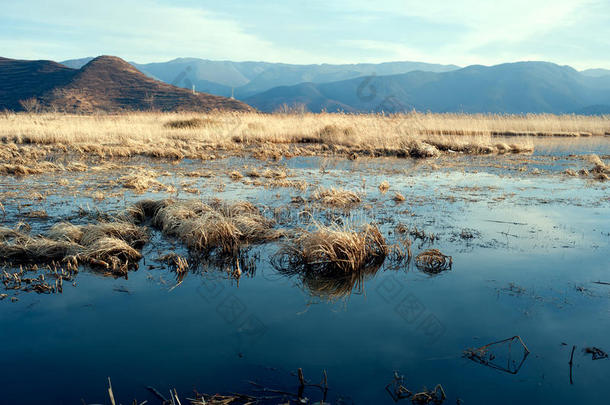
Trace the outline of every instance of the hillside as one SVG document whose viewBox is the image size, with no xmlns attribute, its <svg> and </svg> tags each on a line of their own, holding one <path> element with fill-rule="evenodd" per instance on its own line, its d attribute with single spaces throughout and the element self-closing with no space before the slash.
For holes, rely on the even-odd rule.
<svg viewBox="0 0 610 405">
<path fill-rule="evenodd" d="M 19 110 L 22 108 L 18 101 L 28 99 L 45 93 L 54 88 L 63 86 L 69 83 L 73 78 L 77 71 L 51 61 L 25 61 L 0 58 L 0 109 Z"/>
<path fill-rule="evenodd" d="M 276 88 L 245 99 L 247 103 L 263 111 L 272 111 L 284 104 L 304 103 L 310 111 L 336 110 L 368 112 L 379 111 L 391 112 L 413 110 L 438 112 L 497 113 L 570 113 L 584 111 L 602 111 L 591 106 L 601 106 L 610 104 L 610 77 L 591 77 L 584 75 L 569 67 L 543 62 L 518 62 L 487 67 L 476 65 L 453 71 L 440 73 L 417 71 L 399 75 L 378 76 L 326 83 L 301 85 Z M 328 109 L 329 104 L 344 107 L 335 109 Z"/>
<path fill-rule="evenodd" d="M 203 93 L 193 94 L 191 91 L 160 82 L 148 77 L 128 63 L 119 58 L 110 56 L 101 56 L 92 60 L 78 70 L 68 68 L 53 62 L 41 61 L 19 61 L 7 59 L 0 59 L 0 75 L 3 79 L 0 85 L 0 109 L 21 110 L 20 101 L 34 96 L 43 108 L 51 108 L 57 110 L 71 112 L 85 112 L 104 111 L 109 112 L 142 110 L 181 111 L 238 110 L 243 111 L 252 109 L 243 103 L 235 100 Z"/>
</svg>

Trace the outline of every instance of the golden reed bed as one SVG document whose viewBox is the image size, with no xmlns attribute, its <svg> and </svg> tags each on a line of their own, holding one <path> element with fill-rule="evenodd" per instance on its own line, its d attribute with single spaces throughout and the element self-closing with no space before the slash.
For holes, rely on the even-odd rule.
<svg viewBox="0 0 610 405">
<path fill-rule="evenodd" d="M 610 116 L 542 115 L 483 115 L 415 113 L 390 115 L 312 114 L 213 113 L 209 114 L 143 112 L 113 115 L 24 114 L 0 113 L 0 158 L 7 161 L 60 152 L 69 152 L 106 158 L 140 155 L 152 157 L 180 159 L 187 158 L 213 159 L 219 150 L 230 154 L 249 153 L 263 157 L 272 156 L 320 155 L 429 157 L 452 151 L 473 154 L 531 152 L 534 136 L 599 136 L 610 135 Z"/>
</svg>

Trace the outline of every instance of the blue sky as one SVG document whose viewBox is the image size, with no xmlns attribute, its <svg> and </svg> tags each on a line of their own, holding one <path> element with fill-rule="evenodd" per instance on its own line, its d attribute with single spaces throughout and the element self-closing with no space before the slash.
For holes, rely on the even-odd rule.
<svg viewBox="0 0 610 405">
<path fill-rule="evenodd" d="M 65 0 L 0 0 L 0 57 L 59 60 L 104 54 L 116 55 L 140 63 L 169 60 L 178 57 L 197 57 L 216 60 L 249 60 L 294 63 L 337 63 L 378 62 L 406 60 L 463 65 L 490 64 L 523 60 L 545 60 L 582 69 L 595 67 L 610 68 L 610 0 L 538 0 L 486 1 L 463 0 L 385 1 L 338 0 L 332 1 L 283 1 L 107 0 L 100 2 Z"/>
</svg>

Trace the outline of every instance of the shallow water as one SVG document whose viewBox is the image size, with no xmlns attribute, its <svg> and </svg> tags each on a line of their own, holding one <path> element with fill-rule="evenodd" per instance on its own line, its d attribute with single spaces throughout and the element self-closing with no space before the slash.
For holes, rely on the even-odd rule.
<svg viewBox="0 0 610 405">
<path fill-rule="evenodd" d="M 194 388 L 201 392 L 255 392 L 250 379 L 270 388 L 296 393 L 299 381 L 292 373 L 302 367 L 306 378 L 317 384 L 326 369 L 330 386 L 327 403 L 394 403 L 385 389 L 396 370 L 405 376 L 405 385 L 414 392 L 442 384 L 450 403 L 580 403 L 602 403 L 610 394 L 610 359 L 593 360 L 581 350 L 594 346 L 610 352 L 610 286 L 593 282 L 610 282 L 610 195 L 607 183 L 561 176 L 557 165 L 587 165 L 580 160 L 552 161 L 549 153 L 531 157 L 441 159 L 431 162 L 391 159 L 349 161 L 296 158 L 273 164 L 286 167 L 292 180 L 306 179 L 312 186 L 306 191 L 289 188 L 268 188 L 227 180 L 226 171 L 243 165 L 265 167 L 267 163 L 249 159 L 234 159 L 215 162 L 145 163 L 175 174 L 158 178 L 165 183 L 180 186 L 184 181 L 201 192 L 198 196 L 178 191 L 177 198 L 246 199 L 266 208 L 266 215 L 272 216 L 275 208 L 289 205 L 292 196 L 308 197 L 315 185 L 342 187 L 363 193 L 363 203 L 348 213 L 308 204 L 316 220 L 327 221 L 329 212 L 353 225 L 376 221 L 390 242 L 399 222 L 439 236 L 434 243 L 413 240 L 414 254 L 432 246 L 453 257 L 453 268 L 436 276 L 424 273 L 411 264 L 396 269 L 385 265 L 346 297 L 330 300 L 303 285 L 299 278 L 282 276 L 270 263 L 278 244 L 251 247 L 249 253 L 255 259 L 255 270 L 237 281 L 227 276 L 224 268 L 210 267 L 188 275 L 178 287 L 172 273 L 153 259 L 170 250 L 185 254 L 181 245 L 154 233 L 154 240 L 144 248 L 145 258 L 127 280 L 110 278 L 85 270 L 76 276 L 76 286 L 66 285 L 62 294 L 48 295 L 17 293 L 18 302 L 0 301 L 1 403 L 105 403 L 109 403 L 106 377 L 111 376 L 116 400 L 126 404 L 135 398 L 159 403 L 145 388 L 152 385 L 167 395 L 175 387 L 184 404 Z M 166 197 L 164 193 L 133 194 L 111 183 L 121 172 L 96 174 L 68 174 L 85 182 L 66 186 L 74 197 L 67 198 L 53 175 L 0 179 L 6 213 L 2 226 L 14 226 L 26 211 L 46 209 L 49 219 L 28 220 L 36 233 L 69 216 L 77 217 L 79 207 L 113 213 L 140 199 Z M 494 369 L 463 357 L 463 351 L 519 334 L 531 352 L 515 373 Z M 305 207 L 293 204 L 277 226 L 292 227 L 302 224 L 297 214 Z M 214 178 L 185 178 L 175 173 L 203 168 L 214 170 Z M 514 372 L 522 359 L 515 344 L 511 362 L 499 354 L 498 363 Z M 103 191 L 109 197 L 100 201 L 87 194 L 87 188 Z M 309 388 L 305 394 L 314 402 L 322 399 L 320 390 Z M 521 165 L 521 159 L 532 159 L 525 174 L 511 169 Z M 391 184 L 390 192 L 383 194 L 376 188 L 383 179 Z M 568 364 L 573 344 L 575 351 L 571 385 Z M 398 190 L 407 200 L 399 205 L 390 198 Z M 471 240 L 459 237 L 465 228 L 475 236 Z M 45 195 L 42 200 L 30 200 L 32 191 Z M 535 166 L 543 173 L 530 173 Z"/>
</svg>

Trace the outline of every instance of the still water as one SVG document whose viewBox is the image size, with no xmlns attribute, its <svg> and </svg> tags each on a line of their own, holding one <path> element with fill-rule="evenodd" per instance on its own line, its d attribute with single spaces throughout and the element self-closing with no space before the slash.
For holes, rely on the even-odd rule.
<svg viewBox="0 0 610 405">
<path fill-rule="evenodd" d="M 161 403 L 145 388 L 151 385 L 169 397 L 169 390 L 175 387 L 184 404 L 193 391 L 260 394 L 250 380 L 272 389 L 297 392 L 296 370 L 302 367 L 306 378 L 317 384 L 326 369 L 329 387 L 327 403 L 394 404 L 385 387 L 392 381 L 395 370 L 404 376 L 404 386 L 415 392 L 441 384 L 447 395 L 446 403 L 480 404 L 549 403 L 606 403 L 610 395 L 610 359 L 594 360 L 582 350 L 591 346 L 610 351 L 610 286 L 595 281 L 610 282 L 610 191 L 604 184 L 554 175 L 526 176 L 495 170 L 414 169 L 407 173 L 396 170 L 404 162 L 389 160 L 384 163 L 325 163 L 312 159 L 294 159 L 286 163 L 293 175 L 318 184 L 364 191 L 364 203 L 344 216 L 352 223 L 377 221 L 389 241 L 398 222 L 417 227 L 440 237 L 435 243 L 413 240 L 414 254 L 432 246 L 453 257 L 453 269 L 429 276 L 411 264 L 395 268 L 385 266 L 369 276 L 347 296 L 330 298 L 307 287 L 299 278 L 281 275 L 271 264 L 277 243 L 251 247 L 249 254 L 255 265 L 238 282 L 214 266 L 189 274 L 177 288 L 174 276 L 154 259 L 170 250 L 185 254 L 182 247 L 153 231 L 153 242 L 147 245 L 138 271 L 130 272 L 128 279 L 113 279 L 85 270 L 76 277 L 76 286 L 65 285 L 62 295 L 18 294 L 18 302 L 0 301 L 0 404 L 56 404 L 109 403 L 106 378 L 111 376 L 116 402 L 129 403 L 133 400 Z M 131 195 L 105 202 L 67 199 L 58 192 L 30 207 L 47 209 L 50 218 L 33 223 L 33 229 L 42 231 L 84 205 L 117 212 L 133 201 L 146 197 L 163 198 L 165 194 Z M 230 182 L 223 191 L 206 188 L 207 179 L 199 179 L 203 198 L 246 199 L 271 209 L 289 205 L 292 196 L 309 194 L 293 189 L 272 190 Z M 464 358 L 463 350 L 519 335 L 531 352 L 524 361 L 516 345 L 510 358 L 498 352 L 500 370 Z M 53 178 L 40 177 L 8 180 L 3 186 L 8 192 L 33 183 L 53 190 Z M 19 219 L 18 198 L 7 203 L 3 226 L 13 226 Z M 384 178 L 392 184 L 390 194 L 383 194 L 375 188 Z M 321 391 L 310 387 L 306 393 L 312 403 L 322 400 Z M 399 205 L 390 199 L 391 190 L 400 191 L 408 200 Z M 298 225 L 295 215 L 280 225 L 288 228 Z M 575 345 L 571 384 L 569 361 Z M 461 238 L 462 230 L 472 231 L 473 238 Z M 323 221 L 326 209 L 315 213 Z"/>
</svg>

